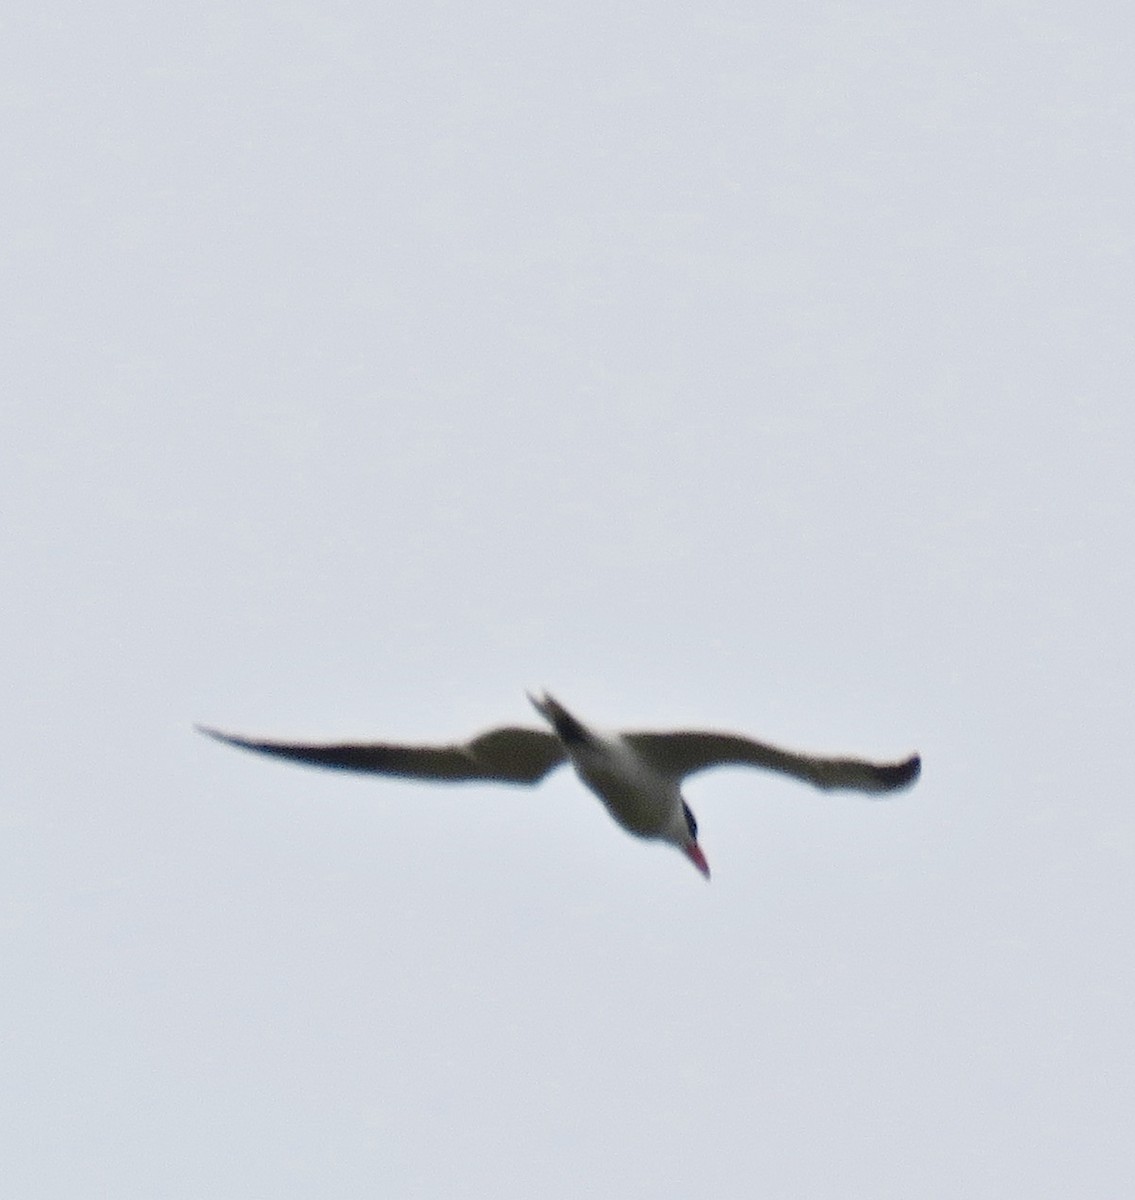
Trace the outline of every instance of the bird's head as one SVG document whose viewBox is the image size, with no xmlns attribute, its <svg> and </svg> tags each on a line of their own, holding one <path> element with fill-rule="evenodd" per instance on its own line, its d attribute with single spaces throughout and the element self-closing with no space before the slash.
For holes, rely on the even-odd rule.
<svg viewBox="0 0 1135 1200">
<path fill-rule="evenodd" d="M 688 805 L 683 800 L 681 809 L 682 821 L 681 826 L 674 830 L 672 840 L 703 875 L 707 879 L 711 878 L 709 866 L 697 840 L 698 828 L 696 818 Z"/>
</svg>

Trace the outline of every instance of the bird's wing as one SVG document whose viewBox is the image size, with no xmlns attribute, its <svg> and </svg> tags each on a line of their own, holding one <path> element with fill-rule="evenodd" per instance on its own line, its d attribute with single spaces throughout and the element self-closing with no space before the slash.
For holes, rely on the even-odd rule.
<svg viewBox="0 0 1135 1200">
<path fill-rule="evenodd" d="M 566 758 L 559 740 L 548 731 L 517 727 L 505 727 L 487 731 L 464 743 L 436 746 L 342 743 L 295 743 L 243 738 L 198 725 L 199 732 L 230 745 L 312 765 L 345 770 L 447 782 L 482 780 L 534 785 Z"/>
<path fill-rule="evenodd" d="M 858 759 L 811 756 L 789 751 L 737 735 L 708 732 L 677 731 L 628 733 L 623 735 L 627 743 L 650 764 L 667 775 L 678 778 L 713 767 L 728 765 L 753 765 L 789 775 L 824 789 L 850 789 L 873 793 L 893 791 L 913 783 L 920 773 L 921 761 L 917 754 L 901 762 L 880 764 Z"/>
</svg>

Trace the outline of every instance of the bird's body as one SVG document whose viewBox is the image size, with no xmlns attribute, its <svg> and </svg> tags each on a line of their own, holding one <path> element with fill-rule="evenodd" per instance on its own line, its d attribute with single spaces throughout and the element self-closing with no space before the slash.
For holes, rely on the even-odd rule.
<svg viewBox="0 0 1135 1200">
<path fill-rule="evenodd" d="M 202 733 L 238 747 L 319 766 L 443 782 L 478 781 L 535 784 L 562 762 L 569 761 L 581 781 L 599 798 L 615 821 L 631 835 L 675 844 L 708 878 L 709 869 L 697 840 L 697 821 L 682 797 L 681 783 L 688 774 L 719 765 L 753 765 L 791 775 L 825 790 L 844 788 L 879 794 L 907 786 L 919 776 L 921 763 L 917 755 L 894 764 L 876 764 L 860 759 L 805 756 L 737 735 L 695 731 L 609 733 L 582 723 L 547 694 L 529 699 L 552 728 L 503 727 L 485 732 L 464 743 L 430 746 L 277 742 L 247 739 L 199 726 Z"/>
<path fill-rule="evenodd" d="M 552 727 L 578 777 L 602 802 L 610 815 L 624 830 L 638 837 L 670 841 L 680 846 L 688 855 L 696 845 L 696 827 L 691 831 L 680 789 L 680 780 L 659 769 L 648 758 L 636 753 L 624 735 L 584 726 L 546 693 L 542 698 L 530 697 L 531 701 Z M 698 867 L 708 874 L 703 857 Z"/>
</svg>

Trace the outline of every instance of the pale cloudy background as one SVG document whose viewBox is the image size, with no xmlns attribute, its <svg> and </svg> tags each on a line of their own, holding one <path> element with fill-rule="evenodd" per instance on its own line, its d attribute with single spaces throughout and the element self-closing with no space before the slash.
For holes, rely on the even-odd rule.
<svg viewBox="0 0 1135 1200">
<path fill-rule="evenodd" d="M 79 4 L 9 8 L 1 32 L 4 435 L 0 446 L 5 704 L 0 837 L 0 1148 L 7 1195 L 20 1198 L 721 1197 L 898 1200 L 1131 1196 L 1135 1178 L 1132 724 L 1132 331 L 1135 326 L 1135 14 L 1124 4 L 465 5 L 461 4 Z M 192 734 L 194 720 L 260 733 L 444 738 L 531 716 L 522 689 L 543 686 L 600 723 L 723 725 L 808 748 L 926 756 L 922 783 L 890 804 L 827 796 L 755 772 L 722 772 L 691 783 L 713 883 L 670 850 L 632 842 L 565 771 L 538 790 L 440 789 L 302 770 L 235 753 Z"/>
</svg>

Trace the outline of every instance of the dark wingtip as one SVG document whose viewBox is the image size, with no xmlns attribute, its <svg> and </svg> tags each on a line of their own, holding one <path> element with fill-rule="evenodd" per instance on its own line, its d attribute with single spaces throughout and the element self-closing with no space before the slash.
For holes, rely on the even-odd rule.
<svg viewBox="0 0 1135 1200">
<path fill-rule="evenodd" d="M 199 724 L 194 724 L 193 728 L 200 734 L 227 745 L 248 749 L 254 749 L 259 748 L 256 744 L 242 738 L 227 734 L 215 728 Z"/>
<path fill-rule="evenodd" d="M 214 728 L 197 723 L 192 726 L 196 732 L 213 739 L 226 742 L 231 740 L 229 736 Z"/>
<path fill-rule="evenodd" d="M 906 787 L 914 783 L 918 778 L 921 772 L 921 756 L 916 754 L 901 763 L 885 765 L 877 768 L 877 775 L 881 790 L 890 791 Z"/>
</svg>

